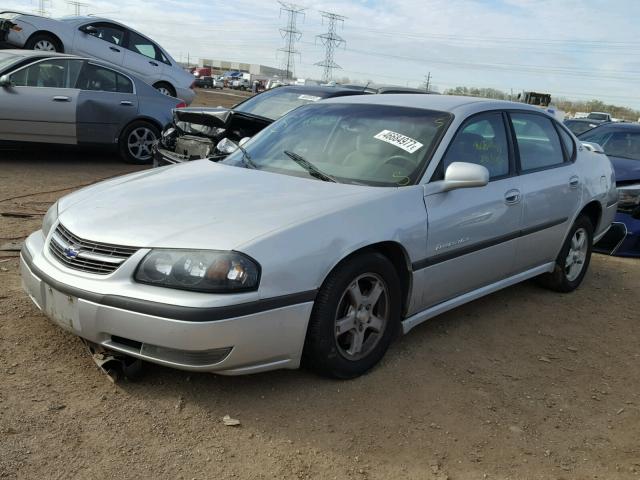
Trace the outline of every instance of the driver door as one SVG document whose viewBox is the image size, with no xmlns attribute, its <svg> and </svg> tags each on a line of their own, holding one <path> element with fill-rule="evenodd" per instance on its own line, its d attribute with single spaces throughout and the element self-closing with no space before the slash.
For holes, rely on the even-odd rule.
<svg viewBox="0 0 640 480">
<path fill-rule="evenodd" d="M 455 189 L 450 191 L 430 194 L 428 184 L 425 188 L 425 202 L 428 220 L 427 258 L 414 265 L 417 285 L 421 285 L 421 293 L 416 310 L 424 309 L 508 277 L 513 273 L 517 239 L 521 225 L 523 209 L 518 178 L 515 171 L 511 142 L 502 112 L 490 112 L 473 116 L 463 124 L 456 134 L 440 164 L 432 182 L 443 179 L 447 167 L 454 162 L 476 163 L 488 168 L 490 175 L 489 183 L 483 187 Z"/>
</svg>

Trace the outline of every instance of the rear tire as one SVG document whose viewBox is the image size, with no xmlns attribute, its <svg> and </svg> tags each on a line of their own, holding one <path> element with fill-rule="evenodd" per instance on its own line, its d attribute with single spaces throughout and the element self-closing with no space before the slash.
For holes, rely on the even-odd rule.
<svg viewBox="0 0 640 480">
<path fill-rule="evenodd" d="M 580 215 L 574 223 L 556 260 L 554 271 L 550 273 L 543 274 L 537 278 L 538 283 L 546 288 L 563 293 L 567 293 L 571 292 L 580 286 L 587 272 L 591 256 L 593 244 L 593 226 L 589 218 L 584 215 Z"/>
<path fill-rule="evenodd" d="M 119 150 L 121 157 L 125 162 L 140 165 L 147 164 L 152 162 L 152 146 L 160 137 L 160 132 L 158 128 L 150 122 L 143 120 L 137 120 L 128 125 L 122 132 L 119 138 Z"/>
<path fill-rule="evenodd" d="M 176 97 L 176 91 L 174 87 L 168 83 L 166 82 L 159 82 L 153 85 L 156 90 L 165 95 L 173 97 Z"/>
<path fill-rule="evenodd" d="M 64 49 L 58 40 L 52 35 L 44 33 L 38 33 L 29 38 L 25 44 L 24 48 L 30 50 L 34 50 L 54 52 L 63 53 Z"/>
<path fill-rule="evenodd" d="M 382 254 L 375 252 L 368 252 L 353 257 L 337 268 L 327 277 L 316 298 L 308 326 L 303 353 L 303 364 L 322 375 L 342 379 L 349 379 L 362 375 L 381 360 L 399 329 L 401 313 L 401 295 L 400 282 L 393 264 Z"/>
</svg>

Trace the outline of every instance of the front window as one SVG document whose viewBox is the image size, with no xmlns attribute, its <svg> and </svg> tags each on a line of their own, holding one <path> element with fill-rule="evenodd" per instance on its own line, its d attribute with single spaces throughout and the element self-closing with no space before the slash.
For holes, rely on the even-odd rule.
<svg viewBox="0 0 640 480">
<path fill-rule="evenodd" d="M 35 87 L 58 88 L 74 88 L 82 64 L 82 60 L 52 59 L 38 62 L 27 67 L 21 69 L 10 75 L 10 79 L 16 87 Z"/>
<path fill-rule="evenodd" d="M 241 151 L 237 151 L 223 162 L 232 165 L 247 164 L 259 169 L 293 176 L 314 177 L 308 169 L 300 165 L 302 159 L 338 182 L 382 186 L 403 186 L 413 184 L 418 181 L 438 142 L 451 120 L 450 113 L 403 107 L 355 104 L 316 104 L 302 107 L 282 118 L 255 136 L 245 147 L 250 159 L 249 163 Z"/>
<path fill-rule="evenodd" d="M 581 136 L 580 139 L 587 142 L 591 142 L 599 144 L 607 155 L 634 160 L 640 160 L 640 131 L 616 131 L 595 129 Z"/>
<path fill-rule="evenodd" d="M 123 42 L 125 33 L 123 29 L 117 25 L 106 23 L 97 23 L 91 24 L 95 29 L 95 31 L 88 34 L 112 44 L 121 46 Z"/>
<path fill-rule="evenodd" d="M 288 112 L 302 105 L 313 103 L 326 97 L 326 94 L 314 92 L 305 92 L 298 90 L 293 91 L 280 88 L 276 88 L 265 92 L 251 98 L 234 107 L 234 110 L 274 120 L 278 119 Z"/>
</svg>

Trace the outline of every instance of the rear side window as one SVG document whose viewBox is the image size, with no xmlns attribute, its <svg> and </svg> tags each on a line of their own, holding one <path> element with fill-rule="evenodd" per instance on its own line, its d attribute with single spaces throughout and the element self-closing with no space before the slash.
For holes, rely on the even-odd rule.
<svg viewBox="0 0 640 480">
<path fill-rule="evenodd" d="M 77 87 L 83 90 L 112 92 L 123 93 L 133 93 L 133 84 L 128 78 L 118 73 L 113 70 L 96 65 L 87 63 L 81 73 L 78 79 Z"/>
<path fill-rule="evenodd" d="M 575 146 L 574 142 L 572 138 L 566 131 L 566 130 L 559 126 L 556 127 L 559 133 L 569 160 L 573 159 L 575 151 Z"/>
<path fill-rule="evenodd" d="M 563 164 L 565 160 L 563 151 L 558 134 L 552 123 L 552 120 L 542 115 L 523 113 L 511 113 L 511 119 L 515 132 L 519 154 L 521 170 L 525 172 L 535 170 L 552 167 Z"/>
<path fill-rule="evenodd" d="M 478 164 L 486 167 L 489 171 L 491 179 L 505 176 L 509 174 L 509 150 L 504 122 L 501 113 L 488 113 L 475 116 L 464 125 L 452 142 L 443 160 L 442 173 L 452 162 L 465 162 Z"/>
<path fill-rule="evenodd" d="M 128 49 L 151 59 L 167 63 L 166 59 L 151 41 L 134 32 L 129 31 Z"/>
</svg>

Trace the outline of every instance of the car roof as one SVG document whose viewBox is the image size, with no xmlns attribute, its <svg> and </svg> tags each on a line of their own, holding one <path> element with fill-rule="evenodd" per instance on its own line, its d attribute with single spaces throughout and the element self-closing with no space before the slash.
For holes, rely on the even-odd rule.
<svg viewBox="0 0 640 480">
<path fill-rule="evenodd" d="M 589 134 L 597 129 L 601 131 L 602 130 L 610 130 L 633 131 L 640 131 L 640 124 L 636 123 L 620 122 L 608 122 L 599 125 L 593 129 L 589 130 Z"/>
<path fill-rule="evenodd" d="M 54 52 L 50 52 L 38 50 L 9 49 L 4 50 L 0 50 L 0 54 L 7 54 L 22 58 L 39 57 L 70 57 L 72 58 L 77 56 L 72 55 Z"/>
<path fill-rule="evenodd" d="M 405 93 L 407 94 L 393 94 L 339 97 L 339 98 L 323 100 L 323 103 L 340 103 L 369 104 L 390 106 L 420 108 L 421 109 L 451 112 L 497 110 L 505 109 L 518 110 L 528 110 L 534 112 L 545 113 L 542 109 L 522 103 L 465 96 L 432 95 Z"/>
<path fill-rule="evenodd" d="M 353 95 L 368 93 L 362 90 L 358 90 L 351 88 L 343 87 L 338 85 L 334 86 L 318 85 L 284 85 L 276 87 L 277 91 L 286 91 L 306 93 L 312 95 L 321 95 L 325 98 L 331 98 L 332 96 Z"/>
</svg>

